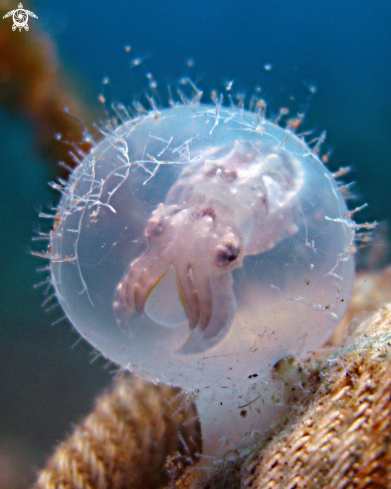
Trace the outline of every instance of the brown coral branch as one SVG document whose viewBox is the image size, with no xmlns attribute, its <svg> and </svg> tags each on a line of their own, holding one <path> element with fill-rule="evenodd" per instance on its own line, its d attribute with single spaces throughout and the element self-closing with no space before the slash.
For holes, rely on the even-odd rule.
<svg viewBox="0 0 391 489">
<path fill-rule="evenodd" d="M 391 483 L 391 354 L 389 329 L 391 322 L 391 305 L 383 309 L 381 313 L 374 316 L 368 324 L 367 333 L 356 341 L 354 346 L 328 357 L 322 367 L 322 373 L 325 378 L 312 400 L 311 405 L 303 417 L 296 422 L 289 432 L 279 437 L 264 450 L 257 454 L 252 461 L 243 467 L 242 477 L 245 482 L 244 486 L 250 488 L 334 488 L 389 488 Z M 367 336 L 370 329 L 373 336 Z M 332 368 L 327 368 L 331 361 Z"/>
<path fill-rule="evenodd" d="M 94 410 L 57 449 L 40 474 L 34 489 L 150 489 L 159 487 L 173 478 L 182 467 L 191 463 L 201 449 L 200 427 L 195 406 L 188 398 L 187 394 L 179 388 L 162 385 L 158 386 L 134 376 L 128 375 L 115 383 L 112 390 L 98 398 Z"/>
<path fill-rule="evenodd" d="M 0 23 L 0 105 L 11 113 L 20 115 L 25 119 L 31 121 L 35 134 L 35 142 L 50 162 L 57 166 L 58 162 L 62 161 L 71 167 L 75 167 L 75 160 L 70 154 L 73 146 L 87 153 L 91 147 L 91 143 L 84 138 L 84 126 L 63 109 L 68 108 L 69 112 L 84 122 L 87 127 L 92 128 L 92 121 L 97 119 L 97 115 L 83 103 L 81 98 L 60 68 L 55 45 L 48 35 L 40 32 L 38 23 L 27 32 L 11 31 L 12 21 Z M 15 3 L 4 1 L 0 2 L 0 16 L 15 7 Z M 65 176 L 66 171 L 56 168 L 56 174 L 61 173 Z M 55 137 L 61 133 L 61 140 Z M 71 144 L 63 144 L 66 140 Z"/>
</svg>

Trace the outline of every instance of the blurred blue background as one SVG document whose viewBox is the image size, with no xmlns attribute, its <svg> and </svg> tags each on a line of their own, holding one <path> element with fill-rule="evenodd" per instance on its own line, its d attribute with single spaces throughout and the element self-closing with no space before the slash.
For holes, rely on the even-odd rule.
<svg viewBox="0 0 391 489">
<path fill-rule="evenodd" d="M 233 88 L 251 94 L 260 85 L 272 111 L 289 104 L 290 95 L 296 97 L 295 108 L 306 112 L 305 128 L 312 128 L 318 133 L 327 129 L 326 147 L 332 149 L 331 168 L 351 164 L 361 201 L 370 205 L 360 220 L 383 220 L 391 218 L 391 136 L 391 4 L 389 0 L 178 0 L 115 0 L 111 1 L 63 0 L 25 0 L 24 7 L 35 12 L 40 19 L 30 21 L 30 30 L 39 29 L 48 32 L 57 44 L 61 63 L 65 72 L 78 80 L 84 100 L 98 107 L 103 77 L 108 75 L 114 99 L 127 103 L 147 85 L 146 73 L 150 71 L 158 82 L 160 92 L 166 94 L 166 85 L 176 86 L 179 76 L 190 75 L 207 94 L 214 88 L 223 91 L 225 82 L 234 79 Z M 31 126 L 23 119 L 0 110 L 0 216 L 1 222 L 0 299 L 0 462 L 2 446 L 8 446 L 17 459 L 20 467 L 28 467 L 18 483 L 21 488 L 43 462 L 56 440 L 61 439 L 91 406 L 95 394 L 111 380 L 113 367 L 106 368 L 102 359 L 92 363 L 91 349 L 82 343 L 72 348 L 78 337 L 69 324 L 50 325 L 60 314 L 45 314 L 41 305 L 43 298 L 42 291 L 32 288 L 41 279 L 36 269 L 43 264 L 29 254 L 34 229 L 38 227 L 37 211 L 55 203 L 57 198 L 46 185 L 49 175 L 44 155 L 34 149 Z M 140 66 L 131 69 L 131 62 L 136 56 L 143 60 Z M 309 86 L 317 86 L 317 94 L 310 98 Z M 190 56 L 196 62 L 191 69 L 185 65 Z M 272 71 L 264 70 L 265 63 L 272 63 Z M 124 52 L 126 44 L 132 47 L 130 53 Z"/>
</svg>

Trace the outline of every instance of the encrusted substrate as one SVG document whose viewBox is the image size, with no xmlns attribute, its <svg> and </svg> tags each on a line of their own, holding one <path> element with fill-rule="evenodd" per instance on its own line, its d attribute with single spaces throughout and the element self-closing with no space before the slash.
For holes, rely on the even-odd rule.
<svg viewBox="0 0 391 489">
<path fill-rule="evenodd" d="M 34 489 L 71 489 L 75 488 L 114 489 L 153 489 L 170 480 L 170 471 L 173 466 L 176 470 L 192 462 L 196 452 L 201 451 L 202 446 L 199 423 L 195 406 L 189 402 L 185 393 L 177 388 L 166 386 L 158 386 L 136 377 L 126 375 L 121 379 L 115 382 L 112 391 L 105 393 L 98 398 L 94 410 L 74 431 L 65 441 L 58 445 L 54 454 L 48 461 L 45 469 L 41 471 Z M 165 463 L 168 470 L 163 470 Z"/>
<path fill-rule="evenodd" d="M 292 371 L 300 371 L 303 380 L 302 387 L 303 396 L 294 400 L 291 413 L 283 427 L 262 446 L 254 449 L 252 453 L 228 458 L 220 463 L 212 475 L 202 470 L 197 472 L 193 469 L 177 484 L 177 488 L 245 488 L 252 489 L 281 488 L 285 489 L 346 488 L 387 488 L 391 487 L 391 321 L 391 302 L 378 308 L 372 316 L 360 323 L 350 337 L 345 340 L 346 346 L 340 349 L 326 352 L 300 366 L 292 365 Z M 381 282 L 390 274 L 386 271 Z"/>
</svg>

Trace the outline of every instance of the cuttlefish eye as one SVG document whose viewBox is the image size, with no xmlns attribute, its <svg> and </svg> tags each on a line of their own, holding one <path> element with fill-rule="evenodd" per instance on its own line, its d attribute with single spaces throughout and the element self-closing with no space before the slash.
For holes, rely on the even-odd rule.
<svg viewBox="0 0 391 489">
<path fill-rule="evenodd" d="M 216 259 L 215 263 L 219 266 L 224 266 L 231 263 L 238 258 L 240 252 L 240 248 L 233 243 L 226 243 L 217 247 Z"/>
<path fill-rule="evenodd" d="M 161 235 L 164 229 L 164 223 L 163 219 L 152 219 L 148 221 L 148 222 L 145 233 L 146 237 L 151 238 Z"/>
</svg>

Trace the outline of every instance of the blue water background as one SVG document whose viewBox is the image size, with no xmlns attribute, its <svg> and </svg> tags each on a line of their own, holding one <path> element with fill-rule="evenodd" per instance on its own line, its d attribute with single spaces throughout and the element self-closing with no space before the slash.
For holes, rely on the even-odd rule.
<svg viewBox="0 0 391 489">
<path fill-rule="evenodd" d="M 39 20 L 30 20 L 30 29 L 41 29 L 50 33 L 58 46 L 60 60 L 66 73 L 77 78 L 84 100 L 97 106 L 104 76 L 108 76 L 114 99 L 128 103 L 147 86 L 146 72 L 151 71 L 158 83 L 162 94 L 168 84 L 175 86 L 180 76 L 191 75 L 208 94 L 212 88 L 223 90 L 225 82 L 234 79 L 233 88 L 251 94 L 256 86 L 261 86 L 271 114 L 288 103 L 290 94 L 298 99 L 291 105 L 306 113 L 305 128 L 315 129 L 316 135 L 327 129 L 326 147 L 332 150 L 332 168 L 351 164 L 361 202 L 368 202 L 370 206 L 360 219 L 383 220 L 391 218 L 391 43 L 391 3 L 387 0 L 256 0 L 207 0 L 133 1 L 39 0 L 24 6 L 37 13 Z M 49 173 L 45 164 L 45 156 L 34 150 L 31 127 L 23 119 L 0 111 L 0 197 L 1 239 L 0 410 L 0 442 L 13 436 L 31 446 L 35 463 L 40 464 L 51 447 L 91 405 L 93 396 L 112 377 L 99 360 L 91 366 L 90 349 L 82 343 L 71 349 L 78 337 L 66 323 L 50 326 L 56 316 L 45 314 L 41 307 L 42 293 L 32 286 L 41 279 L 35 269 L 42 264 L 29 255 L 33 230 L 38 225 L 37 210 L 54 203 L 56 198 L 46 184 Z M 129 64 L 137 56 L 145 60 L 139 67 L 131 69 Z M 190 71 L 185 62 L 191 56 L 196 62 Z M 317 94 L 310 99 L 309 86 L 317 86 Z M 264 70 L 265 63 L 272 63 L 272 71 Z M 125 45 L 133 47 L 130 53 L 125 52 Z"/>
</svg>

